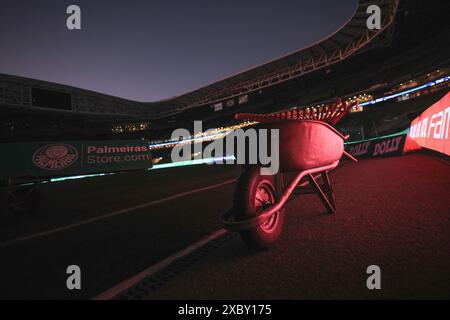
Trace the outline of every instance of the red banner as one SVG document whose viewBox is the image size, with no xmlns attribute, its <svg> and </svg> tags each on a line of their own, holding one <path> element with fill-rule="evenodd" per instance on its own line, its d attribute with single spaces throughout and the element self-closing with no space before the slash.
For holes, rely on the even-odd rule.
<svg viewBox="0 0 450 320">
<path fill-rule="evenodd" d="M 450 156 L 449 124 L 450 122 L 450 91 L 440 100 L 431 106 L 418 117 L 412 121 L 410 129 L 409 136 L 415 140 L 420 146 L 440 152 Z"/>
</svg>

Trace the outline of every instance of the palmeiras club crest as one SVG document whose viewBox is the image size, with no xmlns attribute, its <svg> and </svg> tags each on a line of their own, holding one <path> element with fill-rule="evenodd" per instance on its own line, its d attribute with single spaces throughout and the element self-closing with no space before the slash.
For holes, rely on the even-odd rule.
<svg viewBox="0 0 450 320">
<path fill-rule="evenodd" d="M 49 144 L 51 145 L 46 145 L 38 149 L 33 155 L 32 160 L 34 164 L 38 167 L 42 169 L 49 170 L 61 170 L 66 168 L 70 166 L 77 161 L 78 157 L 78 152 L 74 146 L 67 144 Z"/>
</svg>

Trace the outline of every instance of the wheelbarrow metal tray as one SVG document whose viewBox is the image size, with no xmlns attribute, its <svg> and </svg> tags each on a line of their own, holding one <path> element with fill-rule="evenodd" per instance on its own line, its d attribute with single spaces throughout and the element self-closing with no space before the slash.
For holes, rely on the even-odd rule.
<svg viewBox="0 0 450 320">
<path fill-rule="evenodd" d="M 337 130 L 324 122 L 311 120 L 295 120 L 291 121 L 283 121 L 271 123 L 266 123 L 259 125 L 260 128 L 275 129 L 279 129 L 279 146 L 280 168 L 283 172 L 307 170 L 323 166 L 334 163 L 340 159 L 344 151 L 344 144 L 345 137 L 340 134 Z"/>
</svg>

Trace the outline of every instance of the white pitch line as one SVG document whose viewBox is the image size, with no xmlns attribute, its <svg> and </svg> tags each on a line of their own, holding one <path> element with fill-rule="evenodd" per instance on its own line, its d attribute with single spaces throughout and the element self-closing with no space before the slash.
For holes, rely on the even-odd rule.
<svg viewBox="0 0 450 320">
<path fill-rule="evenodd" d="M 165 268 L 178 259 L 188 255 L 198 248 L 203 246 L 219 237 L 223 235 L 227 232 L 225 229 L 219 229 L 207 236 L 198 241 L 193 243 L 186 248 L 170 256 L 151 266 L 137 274 L 125 280 L 111 288 L 101 293 L 93 298 L 93 300 L 110 300 L 117 296 L 128 289 L 137 284 L 146 278 Z M 301 186 L 305 186 L 310 182 L 306 181 L 298 185 Z M 314 176 L 315 180 L 321 175 L 319 174 Z"/>
<path fill-rule="evenodd" d="M 142 280 L 165 268 L 171 264 L 176 260 L 183 257 L 188 255 L 197 249 L 205 245 L 211 241 L 227 233 L 227 231 L 223 229 L 220 229 L 216 231 L 196 242 L 190 245 L 184 249 L 166 258 L 144 270 L 132 277 L 127 279 L 113 287 L 96 296 L 91 300 L 108 300 L 112 299 L 118 295 L 123 292 L 142 281 Z"/>
<path fill-rule="evenodd" d="M 236 179 L 232 179 L 221 183 L 208 186 L 184 192 L 160 199 L 151 201 L 146 203 L 123 209 L 115 211 L 102 215 L 71 224 L 61 227 L 26 236 L 20 237 L 0 243 L 0 248 L 4 248 L 18 243 L 54 234 L 60 232 L 65 231 L 85 225 L 103 220 L 131 212 L 140 209 L 172 200 L 190 195 L 196 193 L 213 189 L 218 188 L 236 181 Z"/>
</svg>

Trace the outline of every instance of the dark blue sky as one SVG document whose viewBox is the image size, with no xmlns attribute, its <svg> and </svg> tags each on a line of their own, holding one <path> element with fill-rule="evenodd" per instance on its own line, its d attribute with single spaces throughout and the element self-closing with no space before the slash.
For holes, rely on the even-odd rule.
<svg viewBox="0 0 450 320">
<path fill-rule="evenodd" d="M 62 83 L 139 101 L 153 101 L 181 94 L 308 45 L 335 31 L 350 17 L 357 5 L 357 0 L 176 0 L 145 1 L 141 0 L 115 1 L 109 0 L 41 0 L 37 1 L 9 0 L 0 0 L 0 72 Z M 66 7 L 71 4 L 80 5 L 82 12 L 82 31 L 69 31 L 66 27 Z"/>
</svg>

